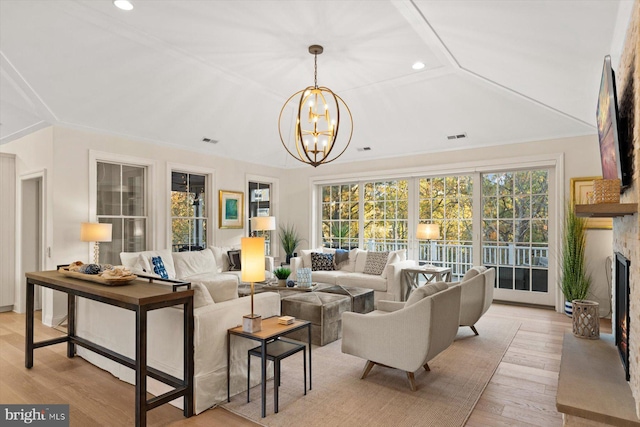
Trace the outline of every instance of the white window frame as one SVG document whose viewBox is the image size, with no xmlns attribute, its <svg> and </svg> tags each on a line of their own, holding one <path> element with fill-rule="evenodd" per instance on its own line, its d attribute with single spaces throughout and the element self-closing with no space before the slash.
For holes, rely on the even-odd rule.
<svg viewBox="0 0 640 427">
<path fill-rule="evenodd" d="M 215 169 L 177 163 L 171 163 L 167 162 L 166 167 L 166 188 L 167 200 L 166 204 L 167 222 L 165 231 L 166 237 L 167 247 L 171 248 L 173 243 L 172 232 L 171 197 L 171 181 L 173 172 L 178 172 L 190 174 L 204 175 L 206 187 L 205 201 L 207 208 L 207 230 L 206 232 L 207 246 L 214 246 L 214 230 L 216 227 L 216 217 L 217 207 L 214 196 L 215 190 Z"/>
<path fill-rule="evenodd" d="M 270 257 L 280 259 L 281 246 L 279 236 L 279 226 L 283 223 L 279 215 L 279 179 L 271 176 L 256 175 L 250 174 L 245 174 L 245 180 L 244 189 L 246 205 L 243 214 L 248 218 L 247 207 L 250 199 L 250 195 L 247 191 L 250 182 L 257 182 L 271 185 L 270 202 L 270 216 L 274 216 L 276 220 L 276 230 L 273 231 L 271 240 L 272 244 Z M 245 222 L 244 231 L 244 235 L 248 235 L 248 231 L 249 227 L 247 218 Z"/>
<path fill-rule="evenodd" d="M 154 182 L 156 162 L 154 160 L 120 154 L 89 150 L 89 199 L 88 222 L 97 222 L 97 162 L 103 162 L 140 167 L 144 167 L 146 171 L 146 188 L 145 201 L 147 218 L 146 245 L 147 249 L 155 248 L 156 240 L 156 236 L 155 199 Z M 87 259 L 93 259 L 93 245 L 88 245 Z"/>
</svg>

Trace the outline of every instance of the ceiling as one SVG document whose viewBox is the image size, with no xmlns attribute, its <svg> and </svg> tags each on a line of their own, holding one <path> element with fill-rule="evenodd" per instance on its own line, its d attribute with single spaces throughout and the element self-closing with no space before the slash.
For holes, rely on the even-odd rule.
<svg viewBox="0 0 640 427">
<path fill-rule="evenodd" d="M 5 143 L 52 124 L 119 136 L 278 167 L 306 167 L 286 153 L 280 142 L 277 121 L 283 103 L 295 92 L 313 83 L 313 56 L 308 53 L 309 44 L 323 44 L 325 52 L 318 57 L 318 85 L 331 88 L 345 100 L 353 114 L 354 128 L 351 144 L 338 162 L 343 162 L 595 134 L 595 113 L 603 56 L 611 54 L 616 66 L 631 11 L 633 0 L 543 1 L 339 0 L 274 1 L 260 0 L 132 0 L 135 9 L 128 12 L 115 8 L 110 0 L 0 0 L 0 143 Z M 411 66 L 418 60 L 427 66 L 416 72 Z M 468 137 L 450 141 L 446 136 L 464 133 Z M 206 137 L 219 142 L 203 142 Z"/>
</svg>

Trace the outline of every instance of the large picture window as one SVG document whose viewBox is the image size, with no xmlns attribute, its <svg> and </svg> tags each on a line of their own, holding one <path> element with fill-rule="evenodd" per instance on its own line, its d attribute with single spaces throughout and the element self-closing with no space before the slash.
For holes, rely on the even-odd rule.
<svg viewBox="0 0 640 427">
<path fill-rule="evenodd" d="M 395 180 L 393 181 L 370 182 L 364 183 L 364 233 L 365 245 L 368 250 L 385 251 L 390 250 L 406 249 L 408 244 L 408 221 L 409 217 L 408 204 L 409 194 L 407 180 Z"/>
<path fill-rule="evenodd" d="M 171 210 L 172 232 L 172 248 L 174 252 L 201 250 L 207 247 L 207 237 L 208 207 L 206 203 L 206 176 L 184 172 L 172 171 L 171 176 Z"/>
<path fill-rule="evenodd" d="M 147 211 L 146 194 L 147 190 L 146 175 L 146 167 L 104 162 L 97 162 L 96 177 L 97 190 L 96 207 L 96 215 L 99 223 L 112 223 L 112 241 L 102 243 L 100 247 L 100 263 L 106 263 L 115 265 L 120 264 L 119 252 L 133 252 L 146 250 L 147 226 Z"/>
<path fill-rule="evenodd" d="M 349 249 L 359 247 L 359 203 L 360 197 L 359 192 L 360 186 L 356 183 L 348 184 L 324 186 L 321 190 L 322 194 L 321 208 L 322 212 L 322 243 L 325 247 Z"/>
</svg>

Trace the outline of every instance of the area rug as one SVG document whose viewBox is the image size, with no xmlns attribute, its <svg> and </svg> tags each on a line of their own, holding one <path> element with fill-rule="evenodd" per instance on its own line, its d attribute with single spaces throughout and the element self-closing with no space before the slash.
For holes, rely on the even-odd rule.
<svg viewBox="0 0 640 427">
<path fill-rule="evenodd" d="M 273 406 L 273 380 L 267 383 L 267 416 L 261 419 L 260 386 L 251 389 L 251 403 L 246 403 L 246 393 L 238 394 L 222 407 L 260 424 L 272 427 L 302 425 L 306 427 L 345 426 L 463 426 L 492 376 L 520 326 L 519 322 L 485 316 L 476 325 L 480 335 L 476 337 L 468 327 L 461 327 L 453 344 L 429 363 L 431 371 L 420 370 L 415 373 L 417 392 L 410 391 L 405 373 L 398 370 L 375 366 L 364 381 L 360 379 L 366 360 L 341 353 L 341 340 L 313 350 L 313 389 L 303 396 L 302 352 L 282 361 L 282 384 L 279 390 L 279 413 L 275 414 Z"/>
</svg>

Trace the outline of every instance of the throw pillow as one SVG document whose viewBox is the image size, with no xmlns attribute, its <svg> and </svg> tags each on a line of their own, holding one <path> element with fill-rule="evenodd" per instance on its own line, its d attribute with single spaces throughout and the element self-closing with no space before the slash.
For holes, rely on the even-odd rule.
<svg viewBox="0 0 640 427">
<path fill-rule="evenodd" d="M 333 254 L 329 254 L 313 252 L 311 255 L 311 267 L 312 271 L 333 271 L 334 269 L 333 258 Z"/>
<path fill-rule="evenodd" d="M 405 303 L 405 307 L 409 306 L 416 303 L 424 298 L 435 294 L 441 291 L 448 289 L 448 285 L 444 282 L 436 282 L 434 283 L 430 283 L 420 287 L 414 290 L 413 291 Z"/>
<path fill-rule="evenodd" d="M 152 257 L 151 259 L 153 267 L 153 272 L 158 275 L 162 278 L 164 279 L 168 279 L 169 277 L 163 262 L 162 257 L 158 256 L 156 257 Z"/>
<path fill-rule="evenodd" d="M 389 256 L 389 251 L 383 252 L 368 252 L 367 255 L 363 273 L 373 275 L 381 275 L 387 263 Z"/>
<path fill-rule="evenodd" d="M 342 249 L 336 249 L 334 257 L 335 268 L 336 270 L 340 269 L 343 265 L 343 263 L 348 263 L 349 261 L 349 251 Z"/>
<path fill-rule="evenodd" d="M 387 263 L 381 275 L 382 278 L 386 279 L 388 276 L 389 270 L 391 269 L 390 265 L 401 261 L 400 255 L 396 252 L 391 252 L 389 255 Z"/>
<path fill-rule="evenodd" d="M 232 250 L 227 252 L 227 253 L 229 260 L 229 271 L 240 271 L 241 269 L 241 251 L 239 250 Z"/>
<path fill-rule="evenodd" d="M 319 253 L 323 253 L 323 249 L 324 248 L 320 247 L 315 249 L 301 250 L 302 265 L 301 267 L 307 268 L 311 268 L 312 267 L 311 262 L 311 253 L 315 252 Z"/>
</svg>

